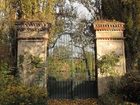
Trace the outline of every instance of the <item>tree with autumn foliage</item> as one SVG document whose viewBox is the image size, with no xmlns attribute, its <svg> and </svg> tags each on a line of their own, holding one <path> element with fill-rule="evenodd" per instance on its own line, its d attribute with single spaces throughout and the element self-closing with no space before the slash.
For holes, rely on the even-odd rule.
<svg viewBox="0 0 140 105">
<path fill-rule="evenodd" d="M 63 30 L 61 26 L 63 26 L 63 22 L 57 20 L 56 14 L 55 11 L 55 6 L 58 1 L 58 0 L 20 0 L 1 0 L 0 3 L 0 34 L 0 48 L 2 49 L 0 52 L 1 56 L 0 57 L 5 59 L 1 59 L 0 62 L 4 62 L 4 60 L 6 60 L 5 62 L 7 63 L 9 67 L 16 66 L 16 29 L 15 25 L 16 21 L 43 21 L 49 23 L 51 23 L 51 29 L 50 34 L 49 43 L 53 43 L 53 39 L 57 36 L 56 32 L 57 33 Z M 10 61 L 12 60 L 13 62 Z M 59 23 L 59 27 L 58 25 Z"/>
</svg>

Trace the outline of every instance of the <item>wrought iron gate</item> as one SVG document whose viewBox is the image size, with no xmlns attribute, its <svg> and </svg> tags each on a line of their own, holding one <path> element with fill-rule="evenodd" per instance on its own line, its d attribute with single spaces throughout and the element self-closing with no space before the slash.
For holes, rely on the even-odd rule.
<svg viewBox="0 0 140 105">
<path fill-rule="evenodd" d="M 96 97 L 96 93 L 97 94 L 95 81 L 80 81 L 69 80 L 65 81 L 49 81 L 48 86 L 49 84 L 48 89 L 49 93 L 47 94 L 49 94 L 49 98 L 56 98 L 54 99 L 60 98 L 73 99 L 78 98 L 82 99 L 83 98 L 91 98 Z"/>
<path fill-rule="evenodd" d="M 90 44 L 85 47 L 82 47 L 79 43 L 79 45 L 73 41 L 70 35 L 64 35 L 59 38 L 53 48 L 49 50 L 48 65 L 48 85 L 47 83 L 48 89 L 48 93 L 50 98 L 90 98 L 95 97 L 97 91 L 96 90 L 95 76 L 94 66 L 94 53 L 93 49 Z"/>
</svg>

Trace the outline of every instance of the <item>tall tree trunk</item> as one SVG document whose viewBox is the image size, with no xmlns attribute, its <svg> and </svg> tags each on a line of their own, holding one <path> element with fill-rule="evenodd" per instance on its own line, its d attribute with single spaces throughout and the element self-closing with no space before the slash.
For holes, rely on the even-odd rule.
<svg viewBox="0 0 140 105">
<path fill-rule="evenodd" d="M 86 69 L 88 76 L 88 80 L 91 80 L 90 68 L 89 67 L 88 60 L 86 54 L 85 48 L 83 47 L 82 46 L 83 55 L 86 68 Z"/>
</svg>

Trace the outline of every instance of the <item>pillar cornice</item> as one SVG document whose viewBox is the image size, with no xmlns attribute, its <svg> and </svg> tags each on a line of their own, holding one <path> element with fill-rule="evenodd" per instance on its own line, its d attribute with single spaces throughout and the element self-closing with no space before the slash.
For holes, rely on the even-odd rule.
<svg viewBox="0 0 140 105">
<path fill-rule="evenodd" d="M 116 21 L 102 20 L 98 20 L 94 22 L 94 30 L 99 31 L 124 31 L 124 24 L 125 23 Z"/>
<path fill-rule="evenodd" d="M 43 21 L 27 21 L 23 20 L 25 21 L 16 21 L 16 24 L 15 24 L 18 31 L 42 31 L 49 30 L 51 26 L 51 24 L 47 22 Z"/>
</svg>

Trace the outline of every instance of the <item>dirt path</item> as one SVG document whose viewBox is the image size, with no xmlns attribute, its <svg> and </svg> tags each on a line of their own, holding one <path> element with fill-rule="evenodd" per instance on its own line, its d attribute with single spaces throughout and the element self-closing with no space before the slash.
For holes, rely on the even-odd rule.
<svg viewBox="0 0 140 105">
<path fill-rule="evenodd" d="M 81 99 L 69 100 L 65 99 L 64 101 L 64 99 L 62 100 L 58 99 L 60 100 L 50 100 L 48 101 L 48 105 L 98 105 L 97 102 L 97 100 L 95 99 L 87 99 L 83 100 Z"/>
</svg>

